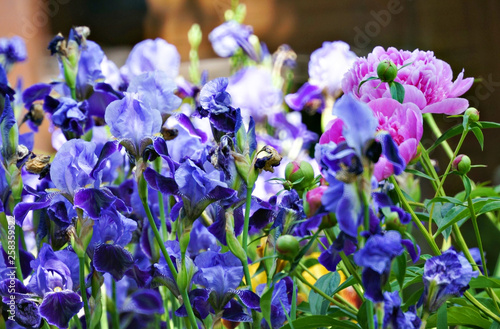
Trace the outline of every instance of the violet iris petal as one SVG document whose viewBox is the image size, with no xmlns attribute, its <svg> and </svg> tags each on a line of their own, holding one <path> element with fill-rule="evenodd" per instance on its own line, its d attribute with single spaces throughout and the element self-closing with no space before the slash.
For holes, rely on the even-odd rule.
<svg viewBox="0 0 500 329">
<path fill-rule="evenodd" d="M 78 313 L 83 306 L 83 302 L 81 300 L 79 295 L 69 290 L 64 290 L 59 292 L 50 292 L 46 294 L 41 305 L 40 304 L 39 311 L 40 315 L 46 319 L 49 324 L 57 326 L 59 328 L 67 328 L 72 317 Z"/>
<path fill-rule="evenodd" d="M 200 319 L 205 319 L 213 310 L 208 302 L 210 293 L 210 289 L 193 289 L 188 293 L 189 297 L 195 316 Z M 181 317 L 188 317 L 187 311 L 184 304 L 175 311 L 175 315 Z"/>
<path fill-rule="evenodd" d="M 137 94 L 126 93 L 123 99 L 115 101 L 108 105 L 105 115 L 105 120 L 109 127 L 111 132 L 116 138 L 124 140 L 129 140 L 132 144 L 133 149 L 128 150 L 136 157 L 141 156 L 141 143 L 144 138 L 151 137 L 155 134 L 160 132 L 162 121 L 160 111 L 147 107 L 144 103 L 137 98 Z"/>
<path fill-rule="evenodd" d="M 145 315 L 162 314 L 164 313 L 164 309 L 161 295 L 158 291 L 150 289 L 141 289 L 134 292 L 125 302 L 122 308 L 123 311 L 130 311 Z"/>
<path fill-rule="evenodd" d="M 393 292 L 384 292 L 383 296 L 384 298 L 384 313 L 383 328 L 392 328 L 399 329 L 401 328 L 416 329 L 420 328 L 421 321 L 416 314 L 416 310 L 410 308 L 407 312 L 403 312 L 401 308 L 401 299 L 397 290 Z"/>
<path fill-rule="evenodd" d="M 248 38 L 253 34 L 253 29 L 249 26 L 241 24 L 233 20 L 230 20 L 220 25 L 210 32 L 209 39 L 215 52 L 221 57 L 229 57 L 235 54 L 236 51 L 241 48 L 254 60 L 258 60 L 254 50 Z"/>
<path fill-rule="evenodd" d="M 173 93 L 177 87 L 173 79 L 164 72 L 162 71 L 152 71 L 141 74 L 133 79 L 132 80 L 127 90 L 128 93 L 139 93 L 139 98 L 147 107 L 158 110 L 163 116 L 171 115 L 181 104 L 182 100 Z"/>
<path fill-rule="evenodd" d="M 288 106 L 292 109 L 298 111 L 311 108 L 320 112 L 324 109 L 325 103 L 324 97 L 322 95 L 322 89 L 319 87 L 306 82 L 305 84 L 300 87 L 298 91 L 294 94 L 289 94 L 285 96 L 285 101 Z"/>
<path fill-rule="evenodd" d="M 99 272 L 103 272 L 111 274 L 116 281 L 121 280 L 128 269 L 134 264 L 134 260 L 132 254 L 120 245 L 103 243 L 98 245 L 95 249 L 93 262 L 94 266 Z"/>
</svg>

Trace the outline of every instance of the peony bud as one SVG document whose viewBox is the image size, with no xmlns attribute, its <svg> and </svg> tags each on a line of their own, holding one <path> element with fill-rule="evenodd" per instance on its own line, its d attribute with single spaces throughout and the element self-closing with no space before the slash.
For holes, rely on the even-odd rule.
<svg viewBox="0 0 500 329">
<path fill-rule="evenodd" d="M 379 78 L 382 82 L 392 82 L 396 78 L 398 71 L 396 66 L 392 61 L 388 60 L 384 60 L 378 64 L 377 70 L 377 74 Z"/>
<path fill-rule="evenodd" d="M 469 122 L 475 122 L 479 121 L 479 112 L 476 108 L 470 107 L 472 108 L 468 108 L 465 112 L 464 115 L 468 117 Z"/>
<path fill-rule="evenodd" d="M 300 245 L 296 237 L 295 237 L 291 235 L 284 235 L 279 237 L 276 243 L 276 248 L 279 257 L 284 259 L 291 260 L 296 256 L 299 251 L 300 247 Z"/>
<path fill-rule="evenodd" d="M 452 166 L 453 170 L 459 171 L 458 172 L 463 175 L 466 174 L 470 171 L 471 167 L 471 162 L 470 158 L 466 155 L 462 154 L 459 154 L 453 161 Z"/>
<path fill-rule="evenodd" d="M 294 189 L 300 192 L 309 187 L 314 181 L 314 171 L 312 165 L 305 161 L 302 161 L 300 164 L 294 161 L 287 164 L 285 171 L 285 176 L 286 180 L 292 183 Z"/>
</svg>

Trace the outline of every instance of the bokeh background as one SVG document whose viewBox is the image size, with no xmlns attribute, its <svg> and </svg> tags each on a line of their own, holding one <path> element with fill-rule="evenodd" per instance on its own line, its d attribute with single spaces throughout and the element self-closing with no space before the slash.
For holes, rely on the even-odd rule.
<svg viewBox="0 0 500 329">
<path fill-rule="evenodd" d="M 307 65 L 310 53 L 321 46 L 323 41 L 344 40 L 360 56 L 366 56 L 376 45 L 411 50 L 417 49 L 434 51 L 436 56 L 450 63 L 455 76 L 464 68 L 466 77 L 475 77 L 477 81 L 465 96 L 481 112 L 481 120 L 500 122 L 500 2 L 495 0 L 474 1 L 460 0 L 442 0 L 438 1 L 410 0 L 333 1 L 329 0 L 240 0 L 248 7 L 245 23 L 254 27 L 254 32 L 273 52 L 283 43 L 290 45 L 299 56 L 295 77 L 298 86 L 307 80 Z M 209 32 L 224 21 L 224 12 L 231 7 L 231 0 L 0 0 L 0 36 L 19 35 L 26 40 L 29 58 L 27 62 L 17 65 L 10 75 L 12 85 L 19 76 L 23 77 L 25 87 L 40 81 L 47 82 L 58 76 L 56 58 L 51 58 L 46 47 L 53 35 L 59 32 L 67 34 L 71 26 L 87 25 L 91 30 L 90 39 L 99 43 L 109 58 L 119 66 L 123 65 L 133 45 L 146 38 L 162 37 L 177 47 L 184 61 L 188 60 L 187 32 L 193 23 L 199 23 L 204 34 L 200 52 L 202 67 L 210 70 L 210 78 L 229 74 L 229 67 L 227 59 L 217 59 L 207 38 Z M 469 154 L 474 164 L 484 164 L 488 167 L 474 169 L 470 175 L 474 181 L 500 184 L 500 130 L 484 130 L 485 144 L 483 152 L 472 135 L 467 139 L 461 153 Z M 51 151 L 48 123 L 46 119 L 34 146 L 45 153 Z M 435 118 L 443 131 L 459 123 L 460 119 L 451 119 L 439 115 Z M 431 154 L 443 170 L 447 163 L 443 151 Z M 314 129 L 319 129 L 319 117 L 304 119 Z M 499 250 L 493 235 L 486 243 L 489 250 Z M 448 191 L 458 190 L 460 180 L 452 177 Z M 428 134 L 423 137 L 423 144 L 430 147 L 436 138 Z M 483 230 L 490 230 L 486 220 L 481 224 Z M 453 138 L 450 142 L 453 148 L 458 140 Z M 187 72 L 186 62 L 180 72 Z"/>
</svg>

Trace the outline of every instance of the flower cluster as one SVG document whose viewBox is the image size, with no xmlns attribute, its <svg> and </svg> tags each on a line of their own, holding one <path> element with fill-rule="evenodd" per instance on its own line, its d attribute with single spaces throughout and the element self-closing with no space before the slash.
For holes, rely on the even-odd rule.
<svg viewBox="0 0 500 329">
<path fill-rule="evenodd" d="M 190 79 L 179 77 L 180 56 L 175 46 L 162 39 L 142 41 L 133 48 L 124 66 L 119 69 L 89 37 L 88 27 L 74 27 L 67 38 L 58 33 L 47 47 L 59 64 L 60 76 L 53 82 L 12 89 L 6 78 L 12 65 L 27 58 L 21 38 L 0 39 L 0 138 L 2 142 L 0 161 L 0 295 L 3 301 L 1 322 L 9 328 L 136 328 L 140 327 L 261 328 L 301 327 L 313 315 L 318 327 L 377 328 L 422 328 L 436 320 L 438 309 L 460 314 L 460 308 L 488 324 L 500 318 L 489 307 L 496 280 L 489 278 L 480 238 L 477 249 L 468 249 L 459 228 L 470 217 L 477 229 L 477 215 L 498 210 L 498 194 L 493 204 L 477 190 L 473 195 L 471 182 L 463 168 L 464 154 L 439 176 L 422 144 L 423 116 L 430 113 L 461 114 L 468 106 L 467 100 L 459 97 L 471 87 L 472 78 L 463 79 L 463 71 L 454 83 L 450 66 L 429 52 L 375 48 L 366 58 L 357 58 L 344 41 L 326 42 L 310 56 L 308 82 L 290 94 L 296 54 L 286 45 L 271 54 L 249 26 L 243 25 L 244 7 L 238 5 L 226 14 L 228 20 L 208 34 L 217 55 L 230 58 L 231 76 L 209 79 L 199 72 L 196 50 L 202 37 L 199 28 L 190 30 L 191 54 Z M 52 124 L 55 156 L 33 153 L 34 137 L 44 117 Z M 443 183 L 449 173 L 458 173 L 465 185 L 466 193 L 453 198 L 444 196 Z M 420 203 L 420 189 L 410 186 L 418 177 L 431 180 L 438 197 Z M 481 125 L 477 112 L 467 111 L 460 131 L 479 134 Z M 313 115 L 321 111 L 322 129 L 304 124 L 303 115 Z M 421 254 L 419 243 L 428 243 L 434 256 Z M 435 237 L 440 232 L 445 239 L 443 250 L 437 247 Z M 472 281 L 479 291 L 480 300 L 467 291 Z M 18 127 L 26 122 L 31 130 L 28 134 L 19 134 Z M 456 315 L 453 324 L 464 323 Z M 446 250 L 452 240 L 457 246 Z"/>
</svg>

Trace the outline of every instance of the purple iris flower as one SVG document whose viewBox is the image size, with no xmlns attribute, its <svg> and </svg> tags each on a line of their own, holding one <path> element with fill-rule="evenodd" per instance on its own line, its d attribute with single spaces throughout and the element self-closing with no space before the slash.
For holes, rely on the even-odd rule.
<svg viewBox="0 0 500 329">
<path fill-rule="evenodd" d="M 364 267 L 362 274 L 363 285 L 365 288 L 365 296 L 373 302 L 382 302 L 384 299 L 382 292 L 382 288 L 389 278 L 392 260 L 397 256 L 403 253 L 403 247 L 400 233 L 396 231 L 389 231 L 382 235 L 374 235 L 367 239 L 365 246 L 354 255 L 354 260 L 358 266 Z"/>
<path fill-rule="evenodd" d="M 307 82 L 301 86 L 297 92 L 293 94 L 289 94 L 285 96 L 285 101 L 288 106 L 292 109 L 298 111 L 305 110 L 313 113 L 317 111 L 321 113 L 325 106 L 325 101 L 324 97 L 322 93 L 323 89 L 320 87 Z"/>
<path fill-rule="evenodd" d="M 147 107 L 158 110 L 164 118 L 173 113 L 181 104 L 182 100 L 173 93 L 177 87 L 175 81 L 164 72 L 155 70 L 155 71 L 146 72 L 133 78 L 127 90 L 128 93 L 139 93 L 139 98 L 145 105 Z"/>
<path fill-rule="evenodd" d="M 4 66 L 6 71 L 9 71 L 11 66 L 15 63 L 25 61 L 27 57 L 27 52 L 25 43 L 23 39 L 19 36 L 15 36 L 9 39 L 7 38 L 0 38 L 0 63 Z"/>
<path fill-rule="evenodd" d="M 336 271 L 337 264 L 341 261 L 340 252 L 343 252 L 347 255 L 353 254 L 357 248 L 357 240 L 341 231 L 336 240 L 325 250 L 321 254 L 318 259 L 319 263 L 323 265 L 327 270 L 332 271 Z"/>
<path fill-rule="evenodd" d="M 146 72 L 158 70 L 165 72 L 167 76 L 173 79 L 176 78 L 179 73 L 180 62 L 181 58 L 175 46 L 160 38 L 154 39 L 156 40 L 149 39 L 142 41 L 135 45 L 130 53 L 124 66 L 120 70 L 123 78 L 128 84 L 134 77 Z"/>
<path fill-rule="evenodd" d="M 150 107 L 139 99 L 139 95 L 132 93 L 125 93 L 125 97 L 120 100 L 116 100 L 107 106 L 105 116 L 105 120 L 109 127 L 111 132 L 125 147 L 135 159 L 142 156 L 147 145 L 151 144 L 153 135 L 160 132 L 162 122 L 161 113 L 156 109 Z"/>
<path fill-rule="evenodd" d="M 227 184 L 223 182 L 223 173 L 213 168 L 207 163 L 207 170 L 200 168 L 192 161 L 188 160 L 181 164 L 179 168 L 175 171 L 175 181 L 178 186 L 178 194 L 182 197 L 183 203 L 183 210 L 186 217 L 192 221 L 199 217 L 206 207 L 213 202 L 224 199 L 227 199 L 235 195 L 235 191 L 227 187 Z"/>
<path fill-rule="evenodd" d="M 126 271 L 130 269 L 134 263 L 133 255 L 123 247 L 129 243 L 132 238 L 132 234 L 137 228 L 136 222 L 122 215 L 114 209 L 110 209 L 102 212 L 100 218 L 95 222 L 93 234 L 91 243 L 95 246 L 94 249 L 93 264 L 96 270 L 100 272 L 106 272 L 113 276 L 117 281 L 122 279 Z"/>
<path fill-rule="evenodd" d="M 215 130 L 219 130 L 228 133 L 233 133 L 238 130 L 241 125 L 241 115 L 240 110 L 231 107 L 231 96 L 226 90 L 228 83 L 228 78 L 217 78 L 205 84 L 205 86 L 201 89 L 199 98 L 200 106 L 200 113 L 203 118 L 208 116 L 211 123 Z"/>
<path fill-rule="evenodd" d="M 252 59 L 256 61 L 259 60 L 254 48 L 248 39 L 253 33 L 252 27 L 238 23 L 237 21 L 232 20 L 223 23 L 214 29 L 208 36 L 214 50 L 219 57 L 230 57 L 234 55 L 239 48 L 242 48 L 245 53 Z"/>
<path fill-rule="evenodd" d="M 240 284 L 243 277 L 243 267 L 240 260 L 230 252 L 220 253 L 210 250 L 202 253 L 196 257 L 195 264 L 198 270 L 193 277 L 193 282 L 202 286 L 209 292 L 209 301 L 216 314 L 223 310 L 222 318 L 232 321 L 241 321 L 246 322 L 251 321 L 251 317 L 245 313 L 241 312 L 235 307 L 231 307 L 231 300 L 237 295 L 244 305 L 252 309 L 259 309 L 260 298 L 254 293 L 248 290 L 240 290 L 236 289 Z"/>
<path fill-rule="evenodd" d="M 83 306 L 80 296 L 75 291 L 78 287 L 73 284 L 78 281 L 79 266 L 77 255 L 71 251 L 65 250 L 54 252 L 49 245 L 44 244 L 40 250 L 38 258 L 30 263 L 34 271 L 27 286 L 24 286 L 22 282 L 16 280 L 16 303 L 20 311 L 21 319 L 25 324 L 29 323 L 36 326 L 36 322 L 40 321 L 39 316 L 45 319 L 51 325 L 57 326 L 59 328 L 67 328 L 71 318 L 78 313 Z M 0 293 L 6 298 L 4 292 L 9 284 L 8 279 L 0 283 Z M 41 304 L 33 301 L 33 295 L 42 297 Z"/>
<path fill-rule="evenodd" d="M 397 290 L 393 292 L 384 292 L 383 296 L 384 298 L 384 313 L 383 328 L 400 329 L 416 329 L 420 328 L 421 322 L 420 318 L 416 315 L 416 308 L 414 305 L 409 308 L 407 312 L 403 312 L 401 308 L 401 299 Z"/>
<path fill-rule="evenodd" d="M 271 325 L 273 329 L 281 328 L 287 320 L 287 315 L 290 315 L 291 308 L 293 295 L 293 280 L 289 277 L 285 277 L 278 282 L 274 287 L 271 299 Z M 258 294 L 261 295 L 263 292 L 266 285 L 261 283 L 256 289 Z M 261 327 L 265 329 L 269 329 L 269 326 L 266 320 L 262 319 L 261 323 Z"/>
<path fill-rule="evenodd" d="M 88 108 L 88 104 L 86 101 L 82 102 L 77 102 L 71 98 L 63 97 L 56 99 L 46 95 L 43 107 L 44 111 L 51 114 L 52 123 L 56 126 L 61 128 L 66 138 L 67 139 L 78 138 L 84 133 L 85 125 L 87 121 Z"/>
<path fill-rule="evenodd" d="M 101 69 L 101 64 L 105 56 L 104 53 L 99 45 L 93 41 L 87 40 L 84 45 L 81 46 L 81 50 L 76 81 L 77 99 L 86 99 L 91 92 L 92 94 L 92 88 L 96 82 L 105 78 Z"/>
<path fill-rule="evenodd" d="M 424 308 L 430 312 L 434 312 L 438 310 L 440 306 L 450 298 L 455 297 L 460 297 L 469 287 L 470 280 L 478 276 L 478 271 L 473 271 L 472 267 L 465 257 L 458 254 L 453 250 L 449 250 L 441 255 L 433 257 L 427 260 L 424 266 L 423 280 L 424 284 L 424 295 L 423 293 Z"/>
</svg>

